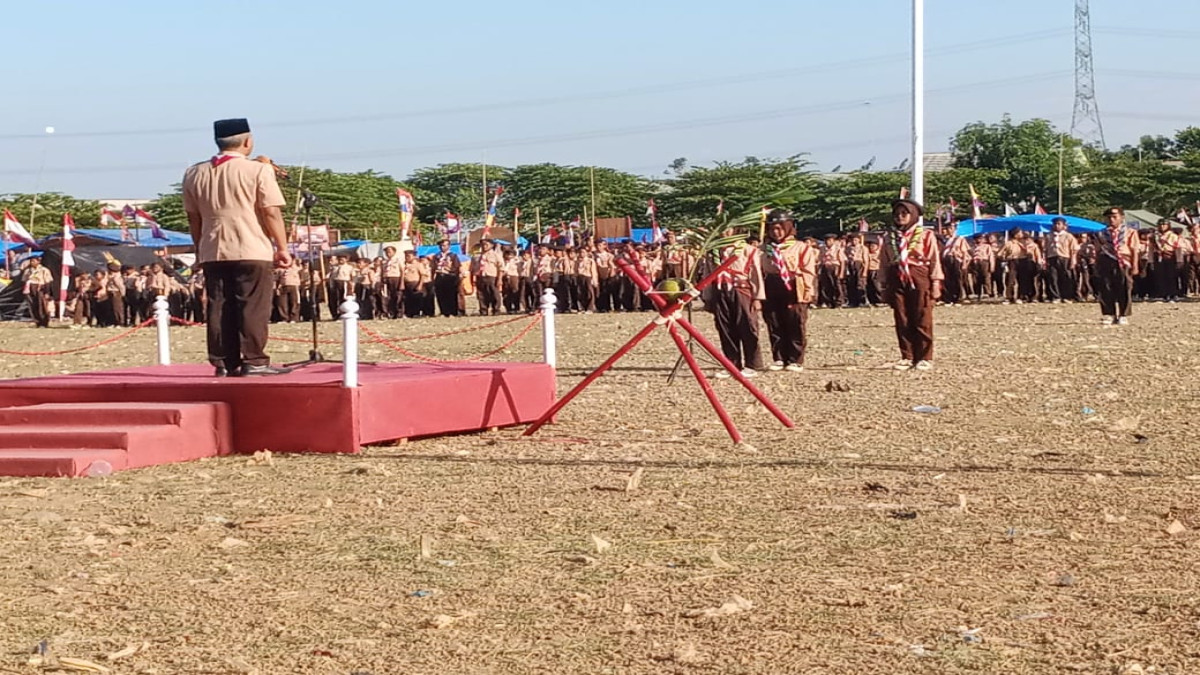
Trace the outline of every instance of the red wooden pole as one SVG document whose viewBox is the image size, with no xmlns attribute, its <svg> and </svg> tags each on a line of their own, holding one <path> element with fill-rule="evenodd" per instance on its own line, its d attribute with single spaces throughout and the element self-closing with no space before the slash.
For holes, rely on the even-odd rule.
<svg viewBox="0 0 1200 675">
<path fill-rule="evenodd" d="M 550 420 L 574 398 L 612 366 L 655 329 L 659 324 L 652 321 L 645 326 L 624 345 L 551 407 L 537 420 L 523 432 L 522 436 L 530 436 L 542 427 Z"/>
<path fill-rule="evenodd" d="M 681 317 L 675 320 L 715 359 L 745 388 L 787 428 L 794 428 L 794 422 L 736 368 L 734 364 L 690 323 Z M 649 282 L 630 262 L 618 258 L 617 264 L 643 292 L 652 287 Z M 721 272 L 734 261 L 731 256 L 720 266 L 696 285 L 696 291 L 701 290 L 714 281 Z M 673 312 L 675 308 L 663 308 L 666 302 L 661 296 L 650 294 L 651 301 L 658 307 L 663 316 L 668 316 L 668 309 Z"/>
<path fill-rule="evenodd" d="M 742 437 L 733 421 L 714 391 L 709 380 L 705 375 L 674 324 L 667 323 L 668 331 L 708 400 L 735 444 L 742 442 Z"/>
</svg>

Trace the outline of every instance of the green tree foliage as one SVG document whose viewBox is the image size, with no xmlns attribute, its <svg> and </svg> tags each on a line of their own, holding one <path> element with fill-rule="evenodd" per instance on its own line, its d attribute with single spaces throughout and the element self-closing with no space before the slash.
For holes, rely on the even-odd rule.
<svg viewBox="0 0 1200 675">
<path fill-rule="evenodd" d="M 667 223 L 676 220 L 688 222 L 702 222 L 711 220 L 718 204 L 723 200 L 727 210 L 735 213 L 754 209 L 766 204 L 794 209 L 815 197 L 817 183 L 808 161 L 798 155 L 780 160 L 764 160 L 749 156 L 741 162 L 718 162 L 712 167 L 688 167 L 685 161 L 677 160 L 671 168 L 677 171 L 677 176 L 663 182 L 655 199 L 660 211 L 660 218 Z M 788 204 L 775 204 L 770 201 L 779 193 L 791 194 Z"/>
<path fill-rule="evenodd" d="M 617 217 L 644 213 L 650 189 L 648 181 L 635 175 L 607 168 L 572 167 L 549 164 L 516 166 L 508 174 L 502 206 L 505 217 L 511 217 L 514 206 L 521 208 L 523 222 L 531 226 L 536 213 L 540 211 L 544 227 L 582 215 L 586 211 L 591 214 L 592 179 L 594 175 L 597 217 Z"/>
<path fill-rule="evenodd" d="M 1191 208 L 1200 193 L 1200 165 L 1182 165 L 1153 161 L 1139 161 L 1120 155 L 1115 159 L 1096 163 L 1068 193 L 1066 200 L 1072 213 L 1098 220 L 1105 208 L 1116 205 L 1131 209 L 1145 209 L 1162 216 L 1173 216 L 1180 207 Z"/>
<path fill-rule="evenodd" d="M 1012 203 L 1035 198 L 1043 204 L 1057 206 L 1060 142 L 1063 148 L 1063 166 L 1064 182 L 1069 185 L 1081 173 L 1080 144 L 1076 139 L 1065 137 L 1046 120 L 1034 119 L 1015 124 L 1006 114 L 998 124 L 978 122 L 967 125 L 954 136 L 951 145 L 956 167 L 971 169 L 990 169 L 1004 172 L 1000 187 L 1000 201 Z"/>
<path fill-rule="evenodd" d="M 481 219 L 486 211 L 483 182 L 484 165 L 476 163 L 451 163 L 415 170 L 406 182 L 414 188 L 414 197 L 417 202 L 417 218 L 423 222 L 431 222 L 435 219 L 443 219 L 447 210 L 466 220 Z M 488 165 L 486 169 L 489 194 L 498 186 L 509 190 L 508 179 L 510 168 Z"/>
<path fill-rule="evenodd" d="M 0 196 L 0 209 L 7 209 L 37 238 L 61 231 L 63 213 L 70 213 L 77 227 L 84 228 L 94 228 L 99 226 L 100 206 L 98 201 L 77 199 L 57 192 L 39 193 L 36 197 L 36 215 L 33 215 L 34 207 L 34 194 L 10 194 Z"/>
</svg>

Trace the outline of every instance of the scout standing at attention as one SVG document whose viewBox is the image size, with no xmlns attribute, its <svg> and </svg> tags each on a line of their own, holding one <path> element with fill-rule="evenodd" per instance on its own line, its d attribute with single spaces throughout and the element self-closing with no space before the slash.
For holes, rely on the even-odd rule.
<svg viewBox="0 0 1200 675">
<path fill-rule="evenodd" d="M 759 256 L 759 267 L 762 271 L 764 296 L 762 303 L 763 317 L 768 329 L 773 361 L 768 369 L 774 371 L 802 372 L 807 343 L 807 323 L 809 307 L 817 301 L 817 278 L 818 254 L 815 247 L 795 239 L 795 228 L 792 216 L 782 209 L 774 209 L 768 214 L 766 226 L 767 242 Z"/>
<path fill-rule="evenodd" d="M 1124 224 L 1124 211 L 1119 207 L 1111 207 L 1103 213 L 1108 227 L 1094 236 L 1096 245 L 1096 291 L 1102 313 L 1102 323 L 1108 325 L 1126 325 L 1131 311 L 1133 286 L 1133 278 L 1139 273 L 1140 257 L 1140 245 L 1138 235 Z"/>
<path fill-rule="evenodd" d="M 892 202 L 893 230 L 887 233 L 881 264 L 884 270 L 885 297 L 892 307 L 901 360 L 894 366 L 899 370 L 931 370 L 934 350 L 933 305 L 940 296 L 943 277 L 940 254 L 935 235 L 922 225 L 923 208 L 914 201 L 903 199 Z"/>
</svg>

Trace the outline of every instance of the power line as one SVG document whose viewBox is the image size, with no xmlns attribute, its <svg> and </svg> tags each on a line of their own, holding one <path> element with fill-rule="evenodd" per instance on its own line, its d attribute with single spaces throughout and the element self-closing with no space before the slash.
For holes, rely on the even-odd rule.
<svg viewBox="0 0 1200 675">
<path fill-rule="evenodd" d="M 609 129 L 487 141 L 480 141 L 376 150 L 344 152 L 309 156 L 307 162 L 337 160 L 393 157 L 444 152 L 463 152 L 527 146 L 547 145 L 578 141 L 676 131 L 836 112 L 863 108 L 864 99 L 875 105 L 907 101 L 910 93 L 904 92 L 891 94 L 856 98 L 851 100 L 763 111 L 754 113 L 722 116 Z M 1063 78 L 1069 75 L 1069 70 L 983 81 L 930 90 L 927 94 L 935 96 L 1016 84 L 1025 84 Z M 149 165 L 45 168 L 46 173 L 64 174 L 98 172 L 107 173 L 179 169 L 179 164 L 155 164 Z M 0 175 L 23 175 L 27 170 L 0 170 Z"/>
<path fill-rule="evenodd" d="M 835 72 L 868 66 L 894 64 L 908 57 L 907 51 L 877 56 L 833 62 L 805 67 L 765 71 L 712 78 L 660 83 L 587 94 L 575 94 L 460 106 L 359 115 L 306 119 L 255 124 L 257 128 L 268 129 L 388 121 L 526 108 L 650 95 L 790 78 L 802 75 Z M 1069 29 L 1049 29 L 1030 33 L 957 44 L 928 50 L 929 56 L 950 55 L 1058 38 L 1070 33 Z M 97 131 L 59 132 L 56 137 L 81 138 L 196 134 L 197 127 L 188 127 Z M 19 140 L 44 137 L 42 133 L 0 134 L 0 140 Z"/>
</svg>

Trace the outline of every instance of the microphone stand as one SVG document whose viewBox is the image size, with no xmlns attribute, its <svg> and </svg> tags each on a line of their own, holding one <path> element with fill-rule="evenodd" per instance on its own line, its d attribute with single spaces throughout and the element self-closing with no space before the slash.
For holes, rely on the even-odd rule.
<svg viewBox="0 0 1200 675">
<path fill-rule="evenodd" d="M 310 307 L 311 347 L 307 360 L 286 364 L 290 368 L 299 368 L 321 363 L 335 363 L 340 361 L 326 359 L 319 350 L 319 323 L 320 307 L 317 300 L 316 287 L 313 277 L 314 264 L 319 264 L 322 282 L 326 284 L 326 290 L 328 294 L 328 283 L 325 279 L 324 255 L 318 255 L 314 263 L 313 233 L 311 227 L 311 212 L 314 207 L 320 206 L 349 223 L 349 218 L 311 191 L 293 182 L 286 172 L 276 167 L 277 176 L 290 187 L 296 188 L 301 193 L 301 204 L 304 211 L 307 236 L 307 256 L 309 281 L 308 286 L 308 299 Z"/>
</svg>

